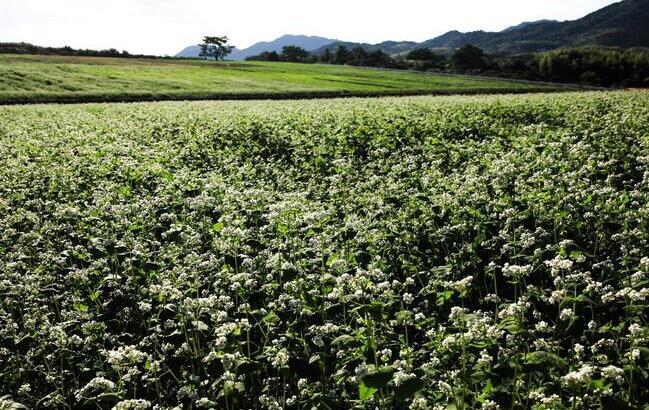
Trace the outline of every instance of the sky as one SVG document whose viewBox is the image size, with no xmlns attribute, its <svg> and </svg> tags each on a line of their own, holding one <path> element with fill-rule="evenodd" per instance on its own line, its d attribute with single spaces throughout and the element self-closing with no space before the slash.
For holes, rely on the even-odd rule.
<svg viewBox="0 0 649 410">
<path fill-rule="evenodd" d="M 173 55 L 187 46 L 197 44 L 203 35 L 228 35 L 233 45 L 244 48 L 256 42 L 272 40 L 284 34 L 316 35 L 348 41 L 375 43 L 387 40 L 425 41 L 451 30 L 468 31 L 477 30 L 498 31 L 521 22 L 543 19 L 570 20 L 578 18 L 616 1 L 612 0 L 343 0 L 327 0 L 318 2 L 301 0 L 78 0 L 0 0 L 0 42 L 27 42 L 44 46 L 70 46 L 74 48 L 106 49 L 114 48 L 140 54 Z"/>
</svg>

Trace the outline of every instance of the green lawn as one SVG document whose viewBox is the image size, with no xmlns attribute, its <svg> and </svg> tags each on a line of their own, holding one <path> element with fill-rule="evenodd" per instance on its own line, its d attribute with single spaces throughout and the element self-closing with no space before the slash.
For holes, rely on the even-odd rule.
<svg viewBox="0 0 649 410">
<path fill-rule="evenodd" d="M 401 71 L 325 65 L 259 62 L 219 62 L 88 57 L 0 55 L 0 103 L 111 101 L 127 101 L 173 99 L 283 98 L 318 97 L 349 95 L 387 95 L 549 91 L 563 87 L 551 85 Z"/>
</svg>

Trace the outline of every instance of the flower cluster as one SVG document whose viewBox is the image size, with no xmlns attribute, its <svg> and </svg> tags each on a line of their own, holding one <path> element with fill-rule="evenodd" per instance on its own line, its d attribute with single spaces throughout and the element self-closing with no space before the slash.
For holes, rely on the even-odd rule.
<svg viewBox="0 0 649 410">
<path fill-rule="evenodd" d="M 649 328 L 649 94 L 620 92 L 521 96 L 433 97 L 281 102 L 227 102 L 5 107 L 0 110 L 0 408 L 210 409 L 393 408 L 427 409 L 518 408 L 544 409 L 641 408 L 649 403 Z"/>
</svg>

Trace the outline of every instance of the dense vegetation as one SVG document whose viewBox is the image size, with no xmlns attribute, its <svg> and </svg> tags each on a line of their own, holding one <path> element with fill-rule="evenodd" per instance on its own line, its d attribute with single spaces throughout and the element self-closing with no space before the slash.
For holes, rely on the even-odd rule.
<svg viewBox="0 0 649 410">
<path fill-rule="evenodd" d="M 539 54 L 505 55 L 491 55 L 484 53 L 481 49 L 470 46 L 466 46 L 456 52 L 446 67 L 460 73 L 468 73 L 509 78 L 515 78 L 608 87 L 649 87 L 649 49 L 625 49 L 586 47 L 578 48 L 563 48 Z M 439 62 L 435 67 L 440 67 Z"/>
<path fill-rule="evenodd" d="M 539 59 L 539 66 L 541 77 L 550 80 L 559 79 L 563 81 L 588 83 L 607 86 L 640 86 L 649 87 L 649 51 L 643 50 L 577 49 L 567 49 L 565 50 L 558 50 L 544 54 Z"/>
<path fill-rule="evenodd" d="M 530 96 L 360 99 L 311 101 L 0 107 L 0 398 L 0 409 L 20 402 L 30 407 L 143 409 L 148 408 L 282 408 L 539 409 L 640 408 L 649 404 L 649 336 L 647 328 L 649 254 L 649 93 L 581 93 Z"/>
<path fill-rule="evenodd" d="M 336 66 L 254 62 L 215 62 L 184 60 L 164 60 L 49 56 L 0 56 L 0 103 L 41 102 L 128 101 L 173 99 L 229 99 L 323 97 L 350 95 L 389 95 L 543 91 L 566 89 L 558 86 L 456 76 L 448 76 Z"/>
</svg>

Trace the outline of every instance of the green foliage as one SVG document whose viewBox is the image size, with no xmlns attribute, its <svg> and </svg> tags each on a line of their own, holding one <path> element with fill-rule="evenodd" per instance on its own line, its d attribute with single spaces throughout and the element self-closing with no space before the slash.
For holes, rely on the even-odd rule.
<svg viewBox="0 0 649 410">
<path fill-rule="evenodd" d="M 203 43 L 199 44 L 201 50 L 199 55 L 201 58 L 208 59 L 221 60 L 231 53 L 235 46 L 228 45 L 229 40 L 227 36 L 217 37 L 219 36 L 205 36 L 203 39 Z"/>
<path fill-rule="evenodd" d="M 488 65 L 485 54 L 483 50 L 470 44 L 467 44 L 456 51 L 452 57 L 452 64 L 459 69 L 485 69 Z"/>
<path fill-rule="evenodd" d="M 385 388 L 392 379 L 395 372 L 394 368 L 388 367 L 379 369 L 360 377 L 359 384 L 359 396 L 361 401 L 365 401 L 374 395 L 378 390 Z"/>
<path fill-rule="evenodd" d="M 542 76 L 549 80 L 607 86 L 649 86 L 649 54 L 646 50 L 634 49 L 623 50 L 617 49 L 587 48 L 578 48 L 576 49 L 562 49 L 546 53 L 539 57 L 539 67 Z"/>
<path fill-rule="evenodd" d="M 429 61 L 435 60 L 440 56 L 434 53 L 430 49 L 422 48 L 418 48 L 411 51 L 407 54 L 406 58 L 410 60 Z"/>
<path fill-rule="evenodd" d="M 425 48 L 418 48 L 409 52 L 406 56 L 406 60 L 415 60 L 415 68 L 419 70 L 428 70 L 436 68 L 444 68 L 447 62 L 445 55 L 438 54 L 429 49 Z"/>
<path fill-rule="evenodd" d="M 22 42 L 23 43 L 0 43 L 0 54 L 23 54 L 46 55 L 74 56 L 107 57 L 134 58 L 161 58 L 157 56 L 148 55 L 134 55 L 125 50 L 121 51 L 121 52 L 114 48 L 102 50 L 87 50 L 74 49 L 68 46 L 62 47 L 44 47 Z"/>
<path fill-rule="evenodd" d="M 279 54 L 275 51 L 270 52 L 266 51 L 258 55 L 252 56 L 246 58 L 247 61 L 279 61 L 303 63 L 311 62 L 312 64 L 315 60 L 307 50 L 297 46 L 284 46 Z"/>
<path fill-rule="evenodd" d="M 517 408 L 542 409 L 641 408 L 649 403 L 649 330 L 646 326 L 649 296 L 649 94 L 635 91 L 511 96 L 431 97 L 265 102 L 193 102 L 138 104 L 37 105 L 0 108 L 0 379 L 0 408 L 101 408 L 336 409 Z"/>
<path fill-rule="evenodd" d="M 293 62 L 302 62 L 307 60 L 309 56 L 309 52 L 300 47 L 294 46 L 285 46 L 282 50 L 282 57 L 284 61 Z"/>
</svg>

